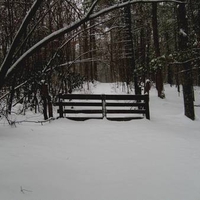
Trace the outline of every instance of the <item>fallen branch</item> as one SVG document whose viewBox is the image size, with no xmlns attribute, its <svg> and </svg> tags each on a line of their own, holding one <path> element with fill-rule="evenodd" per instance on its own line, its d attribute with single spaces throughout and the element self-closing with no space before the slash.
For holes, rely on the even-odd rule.
<svg viewBox="0 0 200 200">
<path fill-rule="evenodd" d="M 40 120 L 36 121 L 32 120 L 26 120 L 16 121 L 12 122 L 16 124 L 17 122 L 18 124 L 26 122 L 31 123 L 41 123 L 42 126 L 43 124 L 44 123 L 49 122 L 49 123 L 54 120 L 56 119 L 53 117 L 50 118 L 46 120 Z"/>
<path fill-rule="evenodd" d="M 33 191 L 29 190 L 22 188 L 22 187 L 21 185 L 20 190 L 24 195 L 25 193 L 26 192 L 31 192 Z"/>
</svg>

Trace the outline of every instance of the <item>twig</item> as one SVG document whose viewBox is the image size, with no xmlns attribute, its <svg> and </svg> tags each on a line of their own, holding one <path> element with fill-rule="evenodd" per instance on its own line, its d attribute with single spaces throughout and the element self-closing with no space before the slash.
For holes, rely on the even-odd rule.
<svg viewBox="0 0 200 200">
<path fill-rule="evenodd" d="M 24 195 L 25 193 L 26 192 L 33 192 L 31 190 L 23 189 L 21 185 L 20 190 Z"/>
<path fill-rule="evenodd" d="M 53 121 L 51 120 L 56 120 L 54 119 L 56 118 L 52 117 L 46 120 L 40 120 L 36 121 L 32 120 L 28 120 L 16 121 L 13 123 L 21 123 L 25 122 L 32 123 L 41 123 L 42 126 L 43 124 L 44 123 Z"/>
</svg>

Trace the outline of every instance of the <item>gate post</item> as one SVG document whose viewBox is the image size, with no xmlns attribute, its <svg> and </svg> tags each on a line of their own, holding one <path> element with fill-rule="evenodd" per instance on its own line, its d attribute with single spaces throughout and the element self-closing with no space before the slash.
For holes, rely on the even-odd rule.
<svg viewBox="0 0 200 200">
<path fill-rule="evenodd" d="M 146 95 L 145 102 L 145 109 L 146 115 L 146 119 L 149 119 L 150 121 L 150 117 L 149 106 L 149 95 Z"/>
<path fill-rule="evenodd" d="M 106 117 L 106 98 L 105 94 L 102 94 L 102 116 L 103 118 Z"/>
<path fill-rule="evenodd" d="M 61 93 L 59 96 L 59 110 L 60 118 L 63 118 L 63 107 L 62 102 Z"/>
</svg>

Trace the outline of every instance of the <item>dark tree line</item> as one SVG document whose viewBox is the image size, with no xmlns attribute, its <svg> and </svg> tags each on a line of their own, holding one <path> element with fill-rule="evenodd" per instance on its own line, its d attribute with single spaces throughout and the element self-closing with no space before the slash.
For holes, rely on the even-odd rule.
<svg viewBox="0 0 200 200">
<path fill-rule="evenodd" d="M 49 94 L 55 95 L 61 92 L 71 92 L 84 81 L 94 81 L 125 82 L 130 91 L 134 87 L 136 95 L 142 93 L 140 87 L 141 82 L 149 79 L 155 82 L 159 97 L 164 98 L 164 83 L 175 84 L 179 87 L 182 83 L 183 88 L 185 107 L 185 115 L 194 120 L 193 91 L 193 85 L 200 85 L 199 51 L 200 41 L 200 3 L 196 0 L 191 1 L 171 0 L 160 1 L 118 0 L 107 1 L 101 0 L 70 1 L 56 0 L 49 1 L 45 0 L 5 0 L 0 2 L 0 15 L 1 19 L 0 26 L 0 59 L 1 63 L 0 72 L 0 83 L 1 97 L 8 91 L 9 101 L 9 111 L 12 107 L 13 100 L 18 101 L 26 97 L 36 99 L 38 90 L 41 86 L 41 80 L 45 80 L 48 85 Z"/>
</svg>

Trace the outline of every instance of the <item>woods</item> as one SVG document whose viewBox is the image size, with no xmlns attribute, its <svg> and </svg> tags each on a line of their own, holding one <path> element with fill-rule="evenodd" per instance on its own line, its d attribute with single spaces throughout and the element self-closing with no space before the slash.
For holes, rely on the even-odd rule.
<svg viewBox="0 0 200 200">
<path fill-rule="evenodd" d="M 72 93 L 74 89 L 80 87 L 84 81 L 91 82 L 95 81 L 108 82 L 122 82 L 128 89 L 136 94 L 142 94 L 141 87 L 147 80 L 151 80 L 156 86 L 159 98 L 164 98 L 164 84 L 168 83 L 177 86 L 179 93 L 181 84 L 183 90 L 185 115 L 191 119 L 195 120 L 193 85 L 200 85 L 200 69 L 198 64 L 200 56 L 199 47 L 200 43 L 200 2 L 196 1 L 168 0 L 163 1 L 157 0 L 113 0 L 108 2 L 103 0 L 77 0 L 73 1 L 53 0 L 22 0 L 18 1 L 10 0 L 0 1 L 0 35 L 0 93 L 1 109 L 11 113 L 12 105 L 18 102 L 33 106 L 36 112 L 41 97 L 40 93 L 43 80 L 48 84 L 48 92 L 52 98 L 61 93 Z"/>
</svg>

